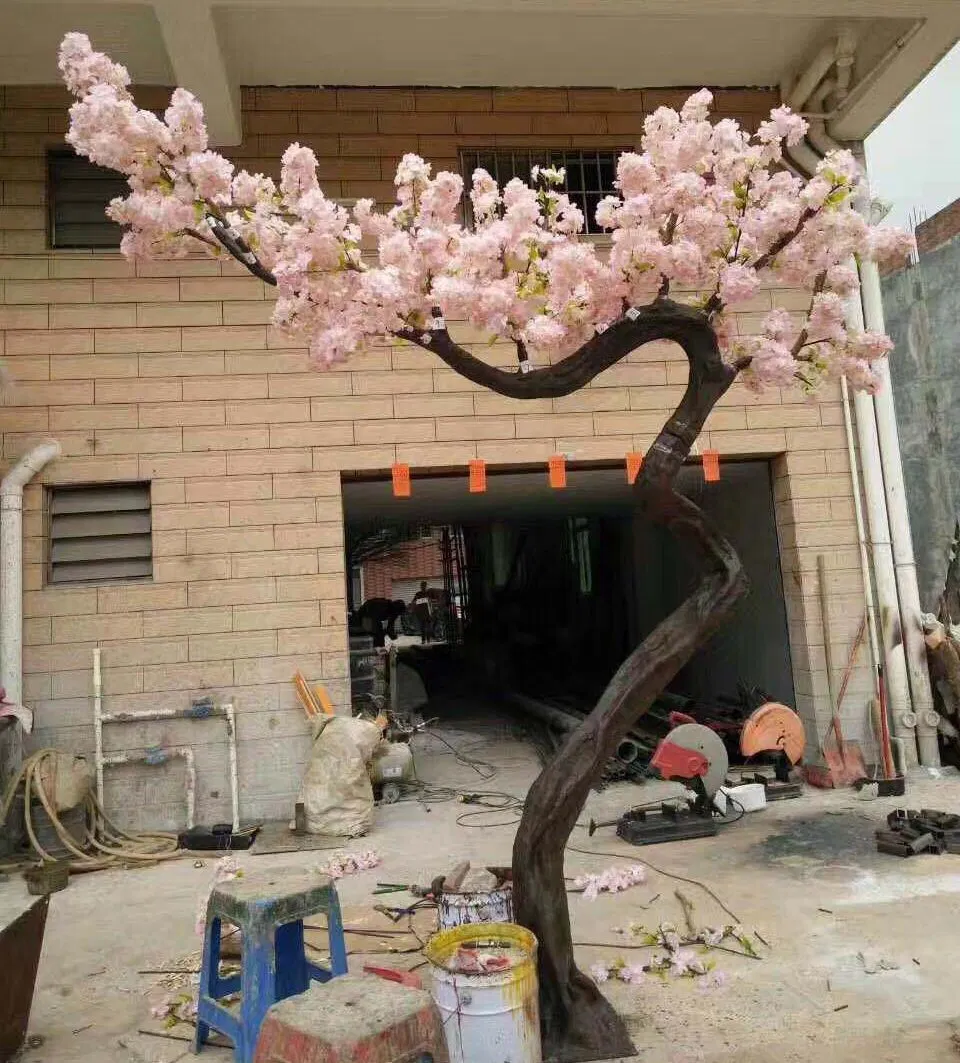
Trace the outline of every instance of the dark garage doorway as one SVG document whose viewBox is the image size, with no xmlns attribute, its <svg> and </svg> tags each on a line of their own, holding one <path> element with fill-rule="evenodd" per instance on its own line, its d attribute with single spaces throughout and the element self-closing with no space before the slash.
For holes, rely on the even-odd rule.
<svg viewBox="0 0 960 1063">
<path fill-rule="evenodd" d="M 566 489 L 551 489 L 545 471 L 489 471 L 485 493 L 469 494 L 466 474 L 413 476 L 411 498 L 395 498 L 389 478 L 344 479 L 343 496 L 352 634 L 370 631 L 370 600 L 404 602 L 405 612 L 384 622 L 382 630 L 399 636 L 401 658 L 422 676 L 431 716 L 449 713 L 459 694 L 475 708 L 481 700 L 496 715 L 501 693 L 513 691 L 532 698 L 570 701 L 587 712 L 624 657 L 693 588 L 698 571 L 683 546 L 638 516 L 623 467 L 569 467 Z M 724 462 L 721 481 L 705 484 L 699 465 L 683 469 L 677 486 L 710 514 L 740 553 L 752 587 L 727 623 L 670 684 L 671 692 L 704 702 L 735 699 L 742 688 L 758 689 L 776 700 L 795 703 L 769 461 Z M 432 600 L 433 643 L 424 648 L 410 601 L 424 581 Z"/>
</svg>

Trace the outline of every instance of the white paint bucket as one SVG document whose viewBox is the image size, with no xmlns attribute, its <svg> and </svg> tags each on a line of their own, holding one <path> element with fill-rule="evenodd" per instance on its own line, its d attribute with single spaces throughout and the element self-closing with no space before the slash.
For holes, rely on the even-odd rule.
<svg viewBox="0 0 960 1063">
<path fill-rule="evenodd" d="M 459 926 L 438 932 L 428 942 L 423 952 L 431 966 L 431 994 L 441 1014 L 450 1063 L 542 1063 L 536 961 L 537 941 L 530 931 L 509 922 Z M 517 957 L 507 970 L 488 973 L 474 973 L 452 969 L 452 962 L 460 947 L 475 948 L 507 948 Z"/>
<path fill-rule="evenodd" d="M 503 887 L 487 892 L 465 893 L 441 893 L 438 902 L 438 928 L 442 930 L 462 925 L 486 923 L 513 923 L 512 887 L 508 884 Z"/>
</svg>

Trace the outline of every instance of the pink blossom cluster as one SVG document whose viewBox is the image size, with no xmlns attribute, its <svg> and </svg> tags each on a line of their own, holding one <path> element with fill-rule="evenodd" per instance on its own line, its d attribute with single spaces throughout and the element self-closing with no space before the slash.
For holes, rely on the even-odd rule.
<svg viewBox="0 0 960 1063">
<path fill-rule="evenodd" d="M 362 871 L 372 869 L 380 865 L 381 859 L 376 852 L 370 850 L 366 851 L 345 853 L 337 851 L 323 864 L 315 868 L 318 873 L 336 879 Z"/>
<path fill-rule="evenodd" d="M 616 893 L 646 882 L 646 869 L 641 865 L 631 865 L 626 867 L 614 866 L 599 873 L 587 873 L 577 876 L 574 881 L 574 888 L 583 891 L 584 899 L 595 900 L 601 892 Z"/>
<path fill-rule="evenodd" d="M 855 208 L 862 181 L 857 163 L 847 150 L 829 153 L 808 182 L 778 166 L 785 148 L 802 140 L 807 122 L 782 106 L 751 135 L 730 118 L 711 122 L 709 90 L 694 93 L 679 111 L 661 107 L 645 119 L 641 150 L 619 156 L 616 194 L 600 202 L 595 220 L 611 232 L 609 253 L 580 238 L 585 218 L 564 191 L 564 172 L 552 167 L 533 172 L 530 185 L 514 177 L 502 187 L 482 168 L 473 173 L 468 191 L 471 224 L 462 222 L 463 180 L 408 153 L 395 173 L 396 205 L 383 212 L 367 199 L 348 210 L 323 195 L 311 149 L 293 143 L 283 155 L 280 182 L 240 170 L 208 147 L 202 106 L 190 93 L 177 88 L 162 119 L 135 106 L 125 69 L 94 50 L 84 34 L 70 33 L 61 44 L 60 68 L 75 97 L 67 138 L 77 151 L 128 176 L 131 192 L 110 204 L 109 215 L 126 227 L 122 250 L 132 258 L 183 254 L 194 245 L 219 254 L 225 238 L 246 243 L 245 260 L 271 270 L 279 287 L 274 322 L 294 343 L 304 343 L 323 366 L 344 359 L 380 337 L 402 335 L 427 345 L 448 318 L 464 320 L 493 336 L 514 341 L 540 362 L 564 358 L 636 307 L 669 295 L 702 308 L 726 358 L 741 365 L 750 386 L 798 386 L 813 391 L 826 379 L 846 375 L 854 387 L 872 389 L 877 385 L 876 361 L 890 348 L 885 337 L 847 329 L 843 303 L 860 285 L 853 261 L 902 257 L 911 249 L 910 235 L 869 224 Z M 809 315 L 769 311 L 754 335 L 739 335 L 730 311 L 773 283 L 815 290 Z"/>
</svg>

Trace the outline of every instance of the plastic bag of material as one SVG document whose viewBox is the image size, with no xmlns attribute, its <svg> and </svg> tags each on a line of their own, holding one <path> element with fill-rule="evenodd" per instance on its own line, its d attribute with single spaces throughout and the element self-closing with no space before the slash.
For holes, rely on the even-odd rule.
<svg viewBox="0 0 960 1063">
<path fill-rule="evenodd" d="M 374 797 L 367 767 L 381 739 L 381 729 L 374 723 L 354 717 L 328 716 L 317 721 L 310 761 L 296 800 L 304 805 L 307 833 L 356 837 L 367 833 L 372 822 L 374 811 Z"/>
</svg>

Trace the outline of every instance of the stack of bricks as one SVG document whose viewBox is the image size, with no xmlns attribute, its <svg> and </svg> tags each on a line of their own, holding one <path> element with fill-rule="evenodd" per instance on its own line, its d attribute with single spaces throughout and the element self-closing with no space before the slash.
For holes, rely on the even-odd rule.
<svg viewBox="0 0 960 1063">
<path fill-rule="evenodd" d="M 62 145 L 67 99 L 60 89 L 8 87 L 0 92 L 0 350 L 12 380 L 0 416 L 5 467 L 38 439 L 54 435 L 65 453 L 25 493 L 25 700 L 36 712 L 38 743 L 90 753 L 92 648 L 103 646 L 104 711 L 179 706 L 206 690 L 233 699 L 237 707 L 243 814 L 250 818 L 287 815 L 309 747 L 308 729 L 289 680 L 295 669 L 326 685 L 338 707 L 349 705 L 341 474 L 387 470 L 399 460 L 416 470 L 462 468 L 476 456 L 493 465 L 544 462 L 553 454 L 622 463 L 627 451 L 645 451 L 683 390 L 687 367 L 680 348 L 661 342 L 639 350 L 572 396 L 521 403 L 476 388 L 417 347 L 383 342 L 328 372 L 317 371 L 270 326 L 272 292 L 233 263 L 198 258 L 131 265 L 114 253 L 46 251 L 45 150 Z M 460 147 L 631 147 L 638 142 L 644 111 L 686 93 L 567 90 L 275 89 L 244 89 L 244 143 L 230 153 L 245 167 L 275 172 L 280 151 L 297 137 L 318 151 L 324 187 L 332 196 L 390 198 L 395 162 L 404 151 L 418 150 L 440 167 L 457 168 Z M 829 712 L 815 578 L 816 553 L 827 552 L 834 581 L 836 660 L 841 668 L 859 618 L 859 568 L 839 392 L 831 387 L 817 404 L 778 388 L 758 395 L 737 383 L 710 417 L 701 444 L 726 458 L 773 457 L 785 589 L 800 711 L 810 725 Z M 45 586 L 44 484 L 136 481 L 152 483 L 154 573 L 150 583 L 71 588 Z M 221 727 L 187 723 L 107 730 L 108 748 L 188 743 L 197 747 L 199 817 L 207 821 L 226 817 L 228 787 Z M 182 790 L 172 777 L 118 771 L 107 797 L 137 811 L 131 822 L 173 826 L 182 816 Z M 772 305 L 802 312 L 809 300 L 802 291 L 761 291 L 737 317 L 737 329 L 749 335 Z M 769 92 L 718 93 L 720 110 L 754 123 L 773 103 Z M 454 335 L 497 364 L 515 364 L 516 352 L 460 325 Z M 860 673 L 851 687 L 851 738 L 863 730 Z M 167 93 L 145 89 L 142 103 L 161 107 Z"/>
</svg>

